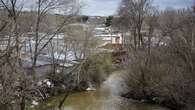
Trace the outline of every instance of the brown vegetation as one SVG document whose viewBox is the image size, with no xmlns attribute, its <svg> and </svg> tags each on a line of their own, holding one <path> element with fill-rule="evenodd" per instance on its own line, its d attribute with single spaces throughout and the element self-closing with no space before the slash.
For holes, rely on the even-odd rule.
<svg viewBox="0 0 195 110">
<path fill-rule="evenodd" d="M 118 12 L 122 15 L 121 18 L 127 18 L 128 26 L 124 25 L 126 28 L 131 34 L 127 39 L 129 42 L 133 42 L 134 46 L 128 45 L 126 47 L 129 53 L 128 59 L 127 60 L 128 64 L 124 66 L 128 67 L 129 73 L 125 79 L 129 87 L 129 93 L 123 96 L 142 100 L 143 99 L 164 105 L 176 110 L 180 109 L 184 109 L 192 110 L 195 102 L 195 94 L 194 96 L 195 88 L 195 69 L 195 58 L 194 35 L 194 14 L 192 9 L 184 9 L 178 10 L 170 9 L 160 12 L 156 11 L 151 5 L 150 0 L 142 0 L 134 1 L 124 0 L 120 11 Z M 132 13 L 127 13 L 127 11 L 130 12 Z"/>
</svg>

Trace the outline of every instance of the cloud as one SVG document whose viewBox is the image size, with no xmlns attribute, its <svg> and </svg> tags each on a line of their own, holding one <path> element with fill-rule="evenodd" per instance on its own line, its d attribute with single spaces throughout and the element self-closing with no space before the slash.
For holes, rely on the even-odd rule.
<svg viewBox="0 0 195 110">
<path fill-rule="evenodd" d="M 119 5 L 120 5 L 121 0 L 80 0 L 85 4 L 82 10 L 82 14 L 89 15 L 95 16 L 94 15 L 106 16 L 115 14 L 117 10 Z M 160 7 L 158 8 L 162 10 L 165 9 L 169 7 L 178 9 L 179 8 L 183 8 L 190 7 L 192 5 L 193 1 L 194 0 L 154 0 L 154 5 Z"/>
<path fill-rule="evenodd" d="M 82 14 L 94 16 L 94 15 L 105 16 L 111 15 L 115 14 L 121 1 L 122 0 L 82 0 L 86 2 L 84 3 L 87 4 L 83 7 L 82 12 Z"/>
<path fill-rule="evenodd" d="M 95 16 L 107 16 L 112 15 L 117 13 L 118 6 L 121 4 L 119 3 L 123 0 L 80 0 L 81 5 L 82 7 L 81 12 L 82 10 L 81 14 Z M 152 0 L 154 1 L 154 5 L 160 7 L 158 8 L 162 10 L 168 8 L 166 7 L 177 8 L 175 9 L 189 7 L 194 3 L 194 0 Z M 24 5 L 25 3 L 24 9 L 28 10 L 32 7 L 31 5 L 37 0 L 20 0 L 18 1 L 23 1 Z"/>
<path fill-rule="evenodd" d="M 154 0 L 154 5 L 158 6 L 159 8 L 163 10 L 164 9 L 168 8 L 169 7 L 177 9 L 182 8 L 190 7 L 193 3 L 195 1 L 191 0 Z"/>
</svg>

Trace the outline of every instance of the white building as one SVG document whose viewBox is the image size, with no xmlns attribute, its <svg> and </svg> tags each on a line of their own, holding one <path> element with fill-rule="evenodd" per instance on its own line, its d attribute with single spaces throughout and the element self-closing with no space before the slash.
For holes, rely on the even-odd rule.
<svg viewBox="0 0 195 110">
<path fill-rule="evenodd" d="M 103 45 L 110 44 L 122 44 L 123 42 L 123 38 L 121 33 L 114 31 L 110 28 L 104 27 L 96 27 L 94 30 L 95 37 L 96 37 L 100 38 L 103 42 L 102 46 Z"/>
</svg>

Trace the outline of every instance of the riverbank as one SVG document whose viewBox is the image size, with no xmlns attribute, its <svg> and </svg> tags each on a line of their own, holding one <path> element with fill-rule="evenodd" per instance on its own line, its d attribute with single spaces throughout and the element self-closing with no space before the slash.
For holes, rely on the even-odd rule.
<svg viewBox="0 0 195 110">
<path fill-rule="evenodd" d="M 147 95 L 143 96 L 141 95 L 137 95 L 134 91 L 134 93 L 129 92 L 129 88 L 125 80 L 124 80 L 127 76 L 126 77 L 127 73 L 128 72 L 123 69 L 116 71 L 112 73 L 112 75 L 103 83 L 107 83 L 108 88 L 109 88 L 112 93 L 112 94 L 119 95 L 124 98 L 125 98 L 129 100 L 133 100 L 137 102 L 148 104 L 157 105 L 168 108 L 172 110 L 182 110 L 186 107 L 184 105 L 176 103 L 174 100 L 175 99 L 169 99 L 168 97 L 164 97 L 153 94 L 154 95 Z"/>
<path fill-rule="evenodd" d="M 172 110 L 185 110 L 185 106 L 183 105 L 178 104 L 173 101 L 174 100 L 163 98 L 165 97 L 151 96 L 135 96 L 135 94 L 130 93 L 124 94 L 123 94 L 120 96 L 128 99 L 136 100 L 143 103 L 152 104 L 157 104 L 164 107 L 168 108 Z"/>
<path fill-rule="evenodd" d="M 103 82 L 100 86 L 96 88 L 96 91 L 90 91 L 74 92 L 69 95 L 63 104 L 62 109 L 67 110 L 133 110 L 169 110 L 165 108 L 160 106 L 157 104 L 150 104 L 144 103 L 134 100 L 126 98 L 120 96 L 120 93 L 123 92 L 126 87 L 121 76 L 123 76 L 123 72 L 119 71 L 114 71 L 107 79 L 107 80 Z M 42 102 L 39 106 L 36 107 L 32 110 L 58 110 L 58 106 L 64 95 L 63 93 L 62 95 L 56 96 L 50 98 L 46 101 Z"/>
<path fill-rule="evenodd" d="M 125 80 L 124 80 L 126 76 L 127 71 L 121 69 L 121 70 L 116 71 L 112 73 L 112 75 L 103 83 L 107 83 L 108 88 L 109 88 L 112 93 L 112 94 L 119 95 L 124 98 L 129 99 L 127 100 L 131 100 L 142 103 L 147 104 L 157 105 L 169 108 L 172 110 L 180 110 L 178 109 L 184 107 L 179 105 L 178 105 L 170 100 L 166 100 L 166 98 L 163 98 L 155 96 L 146 96 L 136 95 L 136 93 L 131 93 L 129 92 L 129 88 Z"/>
<path fill-rule="evenodd" d="M 190 104 L 181 103 L 177 100 L 174 99 L 174 96 L 171 96 L 170 98 L 170 94 L 166 95 L 161 95 L 154 91 L 154 89 L 151 89 L 149 85 L 147 85 L 143 88 L 141 88 L 142 86 L 139 87 L 139 85 L 133 83 L 133 81 L 128 81 L 133 78 L 129 78 L 129 76 L 128 71 L 123 70 L 124 71 L 120 71 L 123 72 L 122 80 L 123 84 L 122 83 L 123 88 L 123 92 L 120 92 L 120 96 L 125 98 L 135 100 L 142 103 L 150 104 L 154 104 L 168 108 L 171 110 L 194 110 L 194 105 Z M 160 89 L 157 91 L 161 91 Z M 134 88 L 136 89 L 131 89 Z"/>
</svg>

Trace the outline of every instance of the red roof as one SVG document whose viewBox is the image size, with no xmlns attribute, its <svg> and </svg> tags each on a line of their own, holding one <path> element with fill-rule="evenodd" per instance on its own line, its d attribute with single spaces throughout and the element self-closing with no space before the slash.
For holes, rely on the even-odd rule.
<svg viewBox="0 0 195 110">
<path fill-rule="evenodd" d="M 111 43 L 107 44 L 103 46 L 102 47 L 102 48 L 109 49 L 121 50 L 122 48 L 122 44 L 109 44 Z"/>
</svg>

